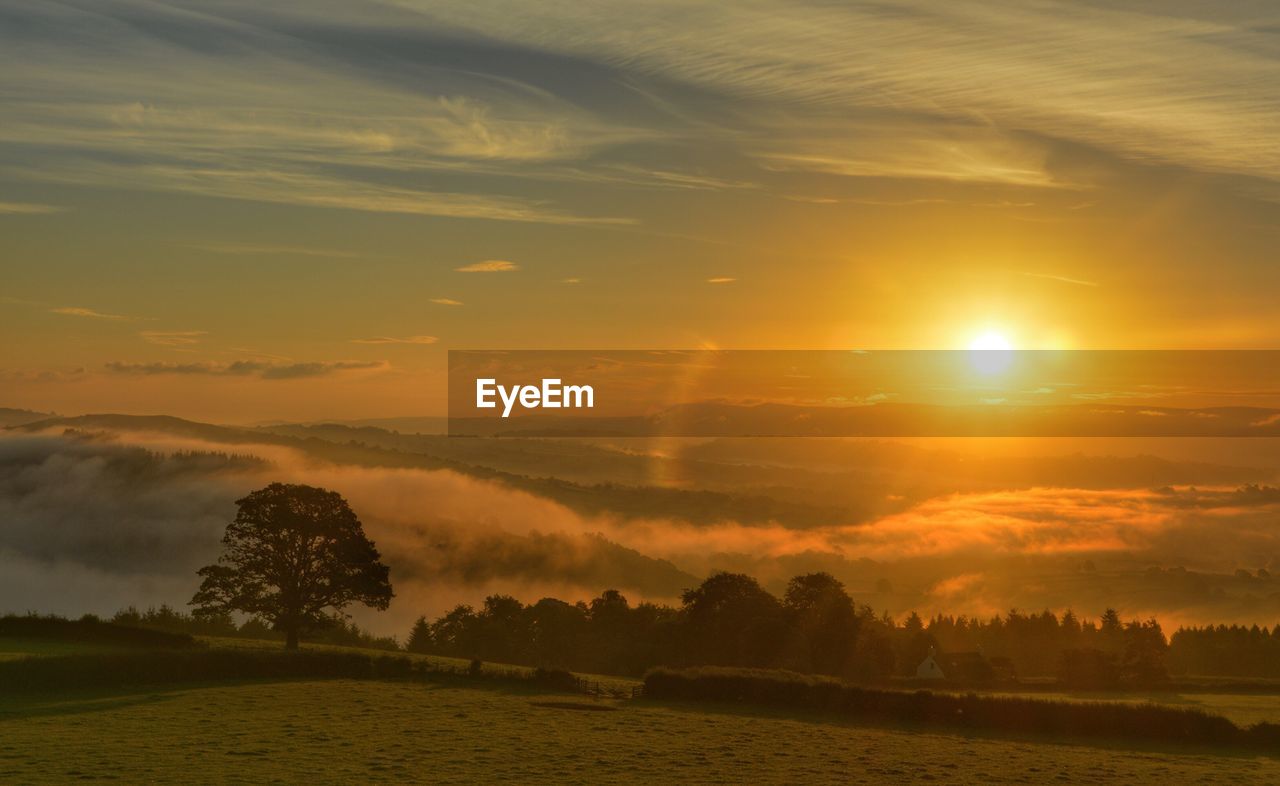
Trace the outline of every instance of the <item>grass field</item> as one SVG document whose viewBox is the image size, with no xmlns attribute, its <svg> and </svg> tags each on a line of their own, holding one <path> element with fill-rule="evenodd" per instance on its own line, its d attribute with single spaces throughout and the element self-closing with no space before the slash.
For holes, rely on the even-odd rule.
<svg viewBox="0 0 1280 786">
<path fill-rule="evenodd" d="M 323 681 L 221 685 L 110 695 L 100 693 L 0 699 L 0 782 L 39 784 L 98 779 L 126 782 L 242 783 L 485 782 L 609 783 L 614 782 L 808 782 L 1087 783 L 1280 783 L 1280 760 L 1254 756 L 1222 756 L 1198 751 L 1132 750 L 859 727 L 828 719 L 795 717 L 769 711 L 633 701 L 594 701 L 577 696 L 493 687 L 449 687 L 412 683 Z"/>
<path fill-rule="evenodd" d="M 1034 694 L 1034 698 L 1049 701 L 1110 702 L 1139 703 L 1148 702 L 1180 708 L 1199 709 L 1211 714 L 1223 716 L 1240 726 L 1247 726 L 1262 722 L 1280 723 L 1280 695 L 1263 694 L 1195 693 L 1160 692 L 1156 693 L 1068 693 L 1047 692 Z M 1026 697 L 1026 693 L 1000 693 L 996 695 Z"/>
<path fill-rule="evenodd" d="M 37 639 L 0 637 L 0 661 L 26 657 L 54 656 L 104 651 L 117 651 L 121 649 L 108 645 L 91 645 L 78 642 L 53 641 Z"/>
<path fill-rule="evenodd" d="M 531 683 L 498 680 L 426 681 L 325 680 L 259 681 L 6 693 L 0 684 L 0 783 L 40 784 L 109 779 L 124 783 L 340 783 L 471 782 L 622 783 L 626 782 L 881 783 L 922 782 L 969 783 L 1280 783 L 1280 757 L 1141 745 L 1137 747 L 1039 738 L 1016 739 L 887 726 L 860 726 L 833 716 L 766 708 L 697 703 L 616 700 L 550 692 Z M 1152 701 L 1204 708 L 1242 723 L 1278 719 L 1280 697 L 1206 694 L 1136 696 L 1041 694 L 1043 699 Z M 0 637 L 0 659 L 120 651 L 114 647 Z M 279 650 L 279 643 L 237 639 L 203 639 L 213 649 Z M 587 677 L 608 693 L 626 697 L 636 681 L 613 677 Z M 407 656 L 444 670 L 467 671 L 469 661 L 429 656 Z M 524 668 L 487 663 L 483 670 L 496 675 L 530 672 Z M 372 651 L 308 644 L 304 649 L 368 654 Z"/>
</svg>

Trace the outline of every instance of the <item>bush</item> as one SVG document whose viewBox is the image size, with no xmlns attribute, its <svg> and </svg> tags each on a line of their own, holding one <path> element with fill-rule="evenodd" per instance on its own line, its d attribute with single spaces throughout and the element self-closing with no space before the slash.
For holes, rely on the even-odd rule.
<svg viewBox="0 0 1280 786">
<path fill-rule="evenodd" d="M 484 669 L 477 660 L 466 670 L 407 657 L 327 650 L 288 651 L 281 649 L 202 648 L 198 649 L 94 653 L 0 661 L 0 694 L 28 691 L 93 689 L 235 680 L 344 679 L 418 680 L 469 683 L 480 681 L 573 691 L 580 690 L 579 680 L 569 672 L 557 669 L 519 670 Z"/>
<path fill-rule="evenodd" d="M 1244 731 L 1227 719 L 1197 710 L 1110 702 L 1081 703 L 973 694 L 960 695 L 861 688 L 830 679 L 777 671 L 718 668 L 697 668 L 688 670 L 652 669 L 644 678 L 644 696 L 649 698 L 744 702 L 806 708 L 895 723 L 943 725 L 965 728 L 1132 740 L 1148 740 L 1205 745 L 1237 745 L 1271 749 L 1280 739 L 1280 726 L 1260 724 Z"/>
<path fill-rule="evenodd" d="M 363 654 L 326 651 L 286 652 L 271 650 L 227 649 L 197 649 L 119 653 L 104 653 L 20 659 L 0 662 L 0 687 L 7 691 L 44 690 L 55 688 L 112 688 L 126 686 L 247 679 L 338 678 L 367 679 L 381 677 L 406 677 L 412 674 L 413 664 L 406 658 L 381 657 L 375 658 Z"/>
<path fill-rule="evenodd" d="M 126 626 L 112 622 L 103 622 L 96 617 L 87 615 L 77 620 L 68 620 L 60 617 L 29 615 L 22 616 L 10 615 L 0 618 L 0 637 L 26 638 L 127 647 L 169 649 L 191 648 L 198 645 L 192 635 Z"/>
<path fill-rule="evenodd" d="M 568 671 L 563 669 L 538 667 L 533 674 L 533 681 L 543 686 L 558 690 L 573 691 L 579 690 L 580 686 L 578 678 Z"/>
</svg>

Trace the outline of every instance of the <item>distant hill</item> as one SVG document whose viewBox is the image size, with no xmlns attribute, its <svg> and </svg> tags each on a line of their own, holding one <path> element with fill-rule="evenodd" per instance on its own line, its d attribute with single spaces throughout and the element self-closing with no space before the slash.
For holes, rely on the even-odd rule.
<svg viewBox="0 0 1280 786">
<path fill-rule="evenodd" d="M 904 403 L 883 403 L 865 406 L 802 406 L 772 403 L 745 405 L 709 401 L 672 406 L 652 414 L 611 416 L 565 415 L 541 410 L 509 418 L 487 417 L 461 417 L 451 420 L 451 432 L 458 435 L 528 437 L 741 437 L 745 436 L 822 437 L 1280 437 L 1280 410 L 1255 407 L 1183 408 L 1089 404 L 1044 406 L 1019 404 L 943 405 Z"/>
<path fill-rule="evenodd" d="M 0 427 L 11 427 L 55 417 L 52 413 L 45 413 L 22 409 L 0 407 Z"/>
<path fill-rule="evenodd" d="M 494 438 L 455 438 L 439 435 L 398 433 L 375 427 L 332 424 L 248 428 L 211 425 L 173 417 L 100 414 L 36 421 L 17 428 L 28 430 L 59 429 L 131 431 L 154 431 L 229 445 L 268 444 L 291 448 L 323 461 L 357 466 L 448 470 L 527 491 L 587 514 L 608 513 L 630 518 L 672 518 L 705 525 L 730 520 L 746 524 L 780 523 L 796 529 L 863 522 L 907 509 L 927 499 L 953 494 L 1047 486 L 1082 488 L 1154 488 L 1168 485 L 1272 483 L 1276 469 L 1139 456 L 1094 455 L 998 456 L 877 441 L 732 438 L 664 445 L 662 455 L 647 452 L 643 440 L 610 448 L 594 440 L 508 437 Z"/>
<path fill-rule="evenodd" d="M 448 419 L 444 417 L 409 416 L 405 417 L 361 419 L 329 419 L 313 421 L 270 421 L 254 424 L 256 428 L 272 429 L 305 428 L 332 426 L 355 428 L 374 428 L 393 433 L 431 435 L 445 435 L 448 431 Z"/>
<path fill-rule="evenodd" d="M 818 526 L 834 522 L 866 519 L 868 512 L 841 504 L 827 505 L 776 498 L 757 491 L 742 493 L 601 482 L 588 484 L 564 480 L 545 470 L 521 474 L 494 467 L 504 465 L 504 454 L 522 452 L 532 445 L 546 457 L 539 464 L 552 459 L 556 450 L 575 452 L 576 443 L 542 440 L 473 440 L 423 436 L 407 437 L 371 427 L 355 428 L 336 425 L 250 429 L 206 424 L 169 416 L 96 414 L 43 420 L 21 425 L 20 430 L 35 431 L 58 428 L 84 430 L 151 431 L 231 445 L 266 444 L 290 447 L 325 461 L 356 466 L 448 470 L 482 479 L 495 481 L 553 500 L 581 513 L 594 514 L 608 512 L 630 517 L 673 518 L 708 524 L 731 519 L 751 524 L 785 520 L 799 526 Z M 472 448 L 479 443 L 491 453 L 489 457 L 473 452 L 465 458 L 450 454 L 450 447 Z"/>
</svg>

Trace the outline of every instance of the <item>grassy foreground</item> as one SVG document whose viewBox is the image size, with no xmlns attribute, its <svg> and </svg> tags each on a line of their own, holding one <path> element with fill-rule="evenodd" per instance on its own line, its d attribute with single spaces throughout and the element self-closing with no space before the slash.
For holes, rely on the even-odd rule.
<svg viewBox="0 0 1280 786">
<path fill-rule="evenodd" d="M 306 646 L 301 654 L 288 657 L 275 643 L 206 638 L 178 650 L 0 636 L 0 755 L 0 783 L 40 784 L 109 779 L 124 783 L 463 783 L 484 782 L 601 783 L 738 782 L 771 783 L 887 783 L 940 781 L 950 783 L 1083 783 L 1280 782 L 1280 758 L 1242 750 L 1231 752 L 1149 743 L 1127 748 L 1117 743 L 961 732 L 880 723 L 870 726 L 811 710 L 709 702 L 603 699 L 558 690 L 521 667 L 486 664 L 476 672 L 469 661 L 327 646 Z M 629 696 L 633 680 L 588 677 L 590 685 L 615 696 Z"/>
<path fill-rule="evenodd" d="M 829 719 L 720 706 L 669 705 L 646 701 L 594 701 L 577 696 L 481 685 L 463 687 L 414 683 L 326 680 L 203 686 L 112 695 L 86 692 L 0 699 L 0 782 L 43 784 L 95 779 L 132 783 L 459 783 L 500 781 L 585 784 L 646 782 L 865 783 L 939 782 L 956 783 L 1280 783 L 1280 761 L 1265 757 L 1108 748 L 859 727 Z"/>
</svg>

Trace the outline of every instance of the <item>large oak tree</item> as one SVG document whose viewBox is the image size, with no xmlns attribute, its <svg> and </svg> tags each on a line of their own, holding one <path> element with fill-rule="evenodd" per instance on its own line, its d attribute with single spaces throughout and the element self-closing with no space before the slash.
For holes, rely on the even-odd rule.
<svg viewBox="0 0 1280 786">
<path fill-rule="evenodd" d="M 357 516 L 338 493 L 310 486 L 274 483 L 237 501 L 239 512 L 222 539 L 224 550 L 217 562 L 198 571 L 203 581 L 191 602 L 198 614 L 237 611 L 265 618 L 286 635 L 286 648 L 297 649 L 300 632 L 325 623 L 353 602 L 385 611 L 392 597 L 388 567 L 383 564 L 373 542 L 368 539 Z"/>
</svg>

